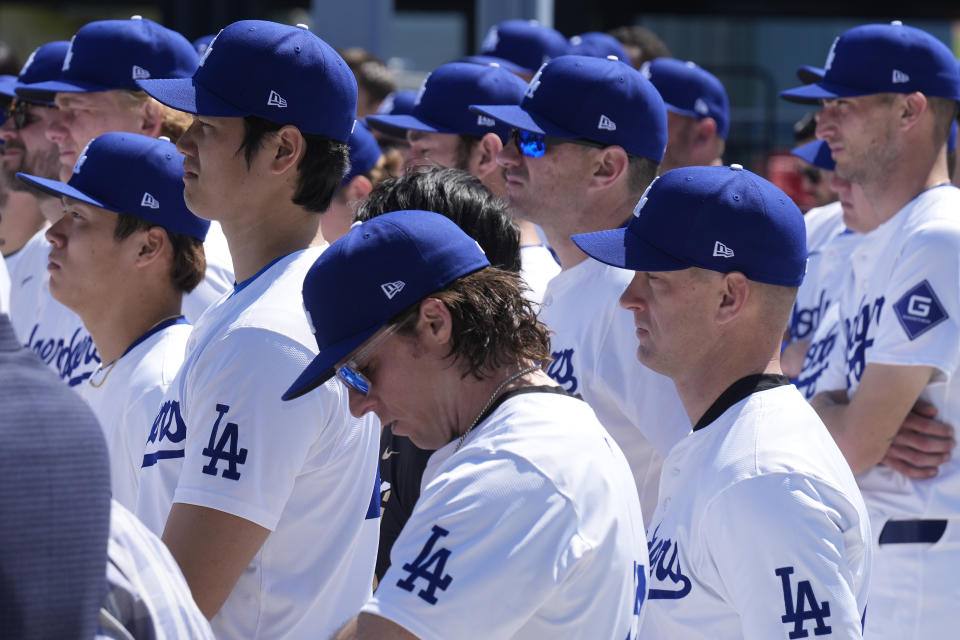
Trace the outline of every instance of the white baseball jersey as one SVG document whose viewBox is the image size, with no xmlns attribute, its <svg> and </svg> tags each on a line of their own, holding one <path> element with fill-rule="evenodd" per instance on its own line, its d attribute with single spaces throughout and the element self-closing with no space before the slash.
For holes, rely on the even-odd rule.
<svg viewBox="0 0 960 640">
<path fill-rule="evenodd" d="M 203 244 L 206 263 L 205 277 L 194 290 L 183 296 L 182 310 L 185 317 L 191 324 L 195 324 L 202 313 L 225 293 L 233 288 L 234 280 L 232 259 L 226 239 L 218 222 L 211 221 L 208 232 Z"/>
<path fill-rule="evenodd" d="M 843 224 L 841 203 L 837 201 L 811 210 L 804 215 L 808 256 L 806 273 L 800 286 L 791 316 L 789 328 L 791 341 L 811 338 L 830 301 L 829 293 L 824 286 L 824 277 L 834 266 L 828 262 L 824 263 L 825 255 L 824 250 L 829 241 L 846 230 Z"/>
<path fill-rule="evenodd" d="M 422 639 L 519 638 L 612 638 L 618 640 L 635 637 L 645 608 L 647 558 L 640 505 L 628 465 L 620 451 L 586 404 L 553 387 L 531 387 L 505 393 L 471 432 L 458 452 L 456 439 L 433 454 L 425 469 L 420 498 L 391 551 L 392 563 L 373 597 L 362 609 L 391 620 Z"/>
<path fill-rule="evenodd" d="M 529 288 L 526 294 L 527 299 L 537 304 L 541 303 L 545 291 L 549 281 L 561 272 L 561 267 L 545 244 L 523 246 L 520 248 L 521 264 L 521 276 Z"/>
<path fill-rule="evenodd" d="M 664 461 L 659 503 L 647 531 L 651 566 L 647 615 L 640 638 L 770 640 L 776 638 L 861 638 L 861 621 L 867 602 L 871 557 L 869 517 L 849 466 L 819 417 L 784 376 L 753 376 L 735 384 L 707 411 L 706 424 L 677 444 Z"/>
<path fill-rule="evenodd" d="M 631 466 L 645 514 L 650 515 L 657 502 L 657 488 L 663 455 L 690 430 L 689 421 L 671 380 L 647 368 L 637 360 L 638 345 L 632 313 L 619 306 L 618 299 L 633 277 L 633 272 L 612 267 L 589 259 L 560 273 L 548 285 L 539 317 L 551 331 L 551 350 L 553 359 L 547 373 L 568 392 L 581 395 L 595 411 L 599 420 L 618 443 Z"/>
<path fill-rule="evenodd" d="M 10 295 L 10 277 L 3 256 L 0 254 L 0 313 L 9 313 Z"/>
<path fill-rule="evenodd" d="M 349 415 L 347 392 L 335 379 L 295 401 L 283 402 L 281 396 L 318 353 L 302 304 L 302 284 L 306 272 L 322 251 L 318 247 L 279 258 L 203 313 L 190 336 L 183 365 L 154 414 L 142 461 L 137 515 L 155 532 L 162 531 L 173 502 L 192 504 L 232 514 L 272 531 L 211 623 L 218 638 L 327 638 L 337 631 L 370 596 L 378 540 L 379 506 L 377 459 L 379 425 L 375 418 L 355 419 Z"/>
<path fill-rule="evenodd" d="M 37 232 L 17 254 L 17 281 L 12 283 L 11 298 L 13 326 L 18 337 L 26 347 L 34 351 L 69 386 L 76 387 L 82 383 L 96 370 L 100 362 L 94 343 L 78 315 L 54 299 L 49 291 L 49 274 L 47 269 L 50 246 L 43 229 Z"/>
<path fill-rule="evenodd" d="M 101 425 L 109 450 L 111 470 L 111 482 L 114 499 L 131 511 L 135 511 L 144 446 L 157 411 L 168 388 L 182 364 L 186 346 L 192 327 L 182 319 L 169 320 L 153 328 L 134 342 L 118 360 L 96 372 L 76 389 L 91 408 Z"/>
<path fill-rule="evenodd" d="M 840 345 L 832 371 L 842 371 L 820 390 L 845 388 L 851 398 L 856 394 L 863 371 L 869 363 L 906 366 L 923 365 L 934 368 L 935 375 L 919 397 L 938 408 L 936 419 L 960 427 L 960 193 L 954 186 L 945 185 L 923 192 L 885 223 L 864 236 L 850 256 L 852 267 L 839 303 Z M 960 619 L 955 606 L 960 596 L 960 532 L 955 531 L 960 525 L 960 460 L 956 455 L 940 467 L 936 478 L 914 481 L 887 467 L 879 465 L 857 477 L 874 522 L 875 537 L 879 537 L 888 519 L 946 519 L 950 524 L 937 544 L 880 544 L 875 553 L 875 577 L 866 629 L 868 636 L 880 638 L 925 638 L 954 636 Z"/>
</svg>

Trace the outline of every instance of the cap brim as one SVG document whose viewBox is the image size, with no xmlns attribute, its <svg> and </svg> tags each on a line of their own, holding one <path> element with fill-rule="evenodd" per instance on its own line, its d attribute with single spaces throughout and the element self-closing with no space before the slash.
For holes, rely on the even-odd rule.
<svg viewBox="0 0 960 640">
<path fill-rule="evenodd" d="M 846 87 L 821 81 L 814 84 L 810 84 L 781 92 L 779 96 L 786 100 L 799 103 L 816 103 L 821 100 L 842 97 L 855 97 L 864 95 L 868 95 L 876 92 L 865 91 L 861 89 Z"/>
<path fill-rule="evenodd" d="M 612 266 L 635 271 L 672 271 L 681 270 L 694 266 L 687 262 L 681 261 L 654 247 L 629 231 L 626 227 L 584 234 L 573 235 L 571 238 L 579 248 L 594 259 Z"/>
<path fill-rule="evenodd" d="M 667 111 L 675 113 L 679 115 L 691 117 L 695 119 L 700 120 L 706 117 L 712 117 L 708 114 L 706 115 L 700 114 L 692 110 L 684 109 L 679 108 L 671 104 L 664 102 L 664 105 Z"/>
<path fill-rule="evenodd" d="M 811 84 L 821 82 L 825 74 L 825 69 L 815 67 L 808 65 L 801 65 L 796 70 L 796 75 L 801 82 L 805 84 Z"/>
<path fill-rule="evenodd" d="M 382 323 L 344 339 L 322 350 L 313 360 L 282 396 L 283 401 L 293 400 L 315 389 L 323 384 L 335 374 L 334 366 L 372 337 L 386 323 Z"/>
<path fill-rule="evenodd" d="M 470 105 L 470 109 L 475 112 L 489 117 L 515 128 L 540 134 L 566 138 L 580 138 L 580 135 L 558 126 L 547 119 L 531 114 L 517 105 Z"/>
<path fill-rule="evenodd" d="M 91 205 L 113 211 L 117 210 L 113 206 L 88 195 L 67 184 L 54 179 L 45 178 L 17 172 L 16 176 L 24 183 L 37 188 L 50 195 L 57 196 L 64 196 L 76 199 Z"/>
<path fill-rule="evenodd" d="M 117 88 L 97 84 L 72 81 L 70 82 L 57 80 L 23 85 L 19 85 L 16 89 L 17 96 L 29 100 L 45 100 L 44 96 L 57 93 L 87 93 L 108 91 Z"/>
<path fill-rule="evenodd" d="M 17 97 L 15 90 L 18 83 L 17 76 L 9 75 L 0 75 L 0 94 L 9 97 Z"/>
<path fill-rule="evenodd" d="M 835 164 L 827 144 L 820 140 L 818 140 L 799 146 L 791 150 L 791 154 L 818 168 L 829 171 L 835 171 Z"/>
<path fill-rule="evenodd" d="M 494 56 L 486 56 L 479 55 L 475 56 L 468 56 L 458 59 L 457 62 L 464 62 L 476 64 L 487 65 L 495 64 L 505 69 L 514 73 L 531 74 L 535 71 L 519 65 L 509 60 Z"/>
<path fill-rule="evenodd" d="M 393 133 L 393 131 L 400 131 L 398 135 L 403 136 L 405 131 L 410 130 L 438 133 L 446 133 L 450 134 L 459 132 L 452 129 L 434 124 L 408 114 L 399 115 L 369 116 L 365 119 L 370 122 L 372 127 L 388 133 Z"/>
<path fill-rule="evenodd" d="M 202 86 L 195 83 L 194 78 L 174 78 L 172 79 L 159 79 L 137 80 L 137 85 L 151 96 L 163 104 L 176 110 L 196 115 L 214 117 L 244 117 L 250 113 L 240 109 L 223 100 Z"/>
</svg>

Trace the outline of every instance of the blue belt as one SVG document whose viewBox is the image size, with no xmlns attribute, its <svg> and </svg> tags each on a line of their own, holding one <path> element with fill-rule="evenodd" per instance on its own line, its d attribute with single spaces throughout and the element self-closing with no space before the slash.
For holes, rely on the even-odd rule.
<svg viewBox="0 0 960 640">
<path fill-rule="evenodd" d="M 939 541 L 947 526 L 947 520 L 934 520 L 890 520 L 884 525 L 879 538 L 879 544 L 918 543 L 935 543 Z"/>
</svg>

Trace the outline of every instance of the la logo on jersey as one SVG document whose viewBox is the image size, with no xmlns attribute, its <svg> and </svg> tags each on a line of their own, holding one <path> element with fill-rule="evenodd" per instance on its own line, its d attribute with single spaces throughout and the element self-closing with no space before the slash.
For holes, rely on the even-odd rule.
<svg viewBox="0 0 960 640">
<path fill-rule="evenodd" d="M 733 250 L 725 245 L 721 241 L 716 241 L 713 250 L 713 257 L 733 258 L 735 254 Z"/>
<path fill-rule="evenodd" d="M 601 114 L 597 128 L 602 130 L 613 131 L 617 129 L 616 123 L 606 115 Z"/>
<path fill-rule="evenodd" d="M 132 78 L 136 80 L 137 79 L 147 79 L 151 77 L 150 72 L 147 70 L 137 65 L 132 65 Z"/>
<path fill-rule="evenodd" d="M 148 450 L 152 444 L 156 444 L 157 450 L 143 455 L 142 468 L 153 466 L 161 459 L 184 458 L 184 450 L 181 446 L 171 449 L 163 449 L 164 443 L 168 443 L 172 445 L 178 445 L 184 442 L 187 428 L 181 414 L 179 402 L 175 401 L 167 401 L 161 407 L 154 421 L 146 443 Z"/>
<path fill-rule="evenodd" d="M 150 194 L 148 192 L 144 192 L 141 202 L 141 206 L 153 209 L 158 209 L 160 205 L 159 201 Z"/>
<path fill-rule="evenodd" d="M 275 91 L 271 89 L 267 102 L 267 106 L 273 106 L 279 108 L 287 108 L 287 100 L 282 97 Z"/>
<path fill-rule="evenodd" d="M 797 582 L 796 599 L 794 596 L 790 577 L 794 572 L 794 567 L 782 567 L 775 570 L 775 574 L 780 577 L 783 591 L 785 612 L 781 619 L 784 624 L 793 624 L 793 630 L 789 632 L 788 637 L 792 640 L 809 637 L 809 631 L 803 627 L 809 621 L 816 621 L 816 625 L 813 630 L 815 636 L 831 634 L 832 628 L 826 624 L 826 620 L 830 615 L 830 606 L 828 601 L 818 602 L 809 581 L 805 580 Z"/>
<path fill-rule="evenodd" d="M 547 374 L 560 386 L 564 388 L 570 394 L 576 393 L 578 386 L 578 381 L 575 375 L 573 361 L 574 349 L 570 348 L 551 353 L 552 360 L 547 370 Z"/>
<path fill-rule="evenodd" d="M 438 602 L 436 595 L 437 589 L 445 591 L 452 581 L 452 576 L 444 573 L 446 564 L 451 554 L 449 549 L 442 547 L 434 551 L 434 547 L 441 538 L 449 535 L 449 531 L 434 524 L 430 537 L 414 561 L 403 565 L 402 570 L 408 572 L 407 578 L 397 581 L 396 586 L 409 592 L 413 591 L 418 580 L 423 580 L 426 584 L 416 595 L 432 606 Z"/>
<path fill-rule="evenodd" d="M 383 292 L 390 301 L 404 288 L 405 284 L 403 281 L 396 281 L 394 282 L 388 282 L 380 285 Z"/>
<path fill-rule="evenodd" d="M 210 434 L 208 445 L 202 451 L 202 455 L 210 459 L 208 464 L 204 465 L 201 470 L 204 474 L 216 476 L 218 472 L 218 464 L 222 460 L 227 462 L 227 467 L 221 471 L 221 477 L 236 481 L 240 479 L 241 475 L 236 466 L 245 464 L 248 452 L 246 448 L 238 448 L 239 431 L 236 423 L 228 422 L 223 429 L 222 434 L 219 430 L 222 419 L 230 409 L 229 405 L 216 404 L 217 417 Z"/>
<path fill-rule="evenodd" d="M 866 351 L 873 345 L 874 340 L 868 337 L 873 326 L 879 324 L 881 312 L 886 299 L 881 295 L 871 303 L 865 300 L 861 300 L 860 311 L 853 319 L 847 318 L 843 319 L 846 343 L 847 387 L 852 388 L 854 380 L 859 381 L 865 368 Z"/>
<path fill-rule="evenodd" d="M 648 596 L 650 600 L 657 599 L 678 599 L 686 597 L 691 591 L 691 579 L 683 574 L 680 562 L 679 545 L 669 538 L 659 536 L 659 531 L 662 523 L 657 525 L 648 544 L 648 550 L 651 568 L 651 582 Z"/>
</svg>

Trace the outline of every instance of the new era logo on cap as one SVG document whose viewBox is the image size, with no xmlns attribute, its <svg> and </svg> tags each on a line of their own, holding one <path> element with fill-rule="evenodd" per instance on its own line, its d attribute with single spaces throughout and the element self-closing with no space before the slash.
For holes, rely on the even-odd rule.
<svg viewBox="0 0 960 640">
<path fill-rule="evenodd" d="M 910 76 L 907 74 L 897 69 L 892 69 L 892 83 L 896 84 L 903 83 L 908 83 L 910 80 Z"/>
<path fill-rule="evenodd" d="M 275 91 L 271 90 L 267 102 L 267 106 L 274 106 L 280 108 L 285 108 L 288 106 L 286 100 L 282 97 Z"/>
<path fill-rule="evenodd" d="M 709 115 L 709 108 L 705 101 L 701 98 L 697 98 L 694 104 L 694 110 L 698 113 L 704 115 Z"/>
<path fill-rule="evenodd" d="M 491 118 L 481 115 L 479 115 L 477 119 L 477 125 L 481 126 L 492 127 L 496 126 L 496 121 Z"/>
<path fill-rule="evenodd" d="M 388 282 L 380 285 L 382 290 L 388 299 L 392 299 L 405 287 L 405 282 L 401 281 L 395 281 L 393 282 Z"/>
<path fill-rule="evenodd" d="M 155 198 L 148 192 L 144 192 L 141 202 L 141 206 L 153 209 L 158 209 L 160 205 L 159 201 Z"/>
<path fill-rule="evenodd" d="M 735 254 L 733 250 L 717 240 L 714 245 L 713 254 L 714 257 L 732 258 Z"/>
<path fill-rule="evenodd" d="M 147 79 L 151 77 L 150 73 L 145 69 L 137 65 L 132 65 L 132 78 L 136 80 L 137 79 Z"/>
<path fill-rule="evenodd" d="M 605 115 L 601 114 L 599 122 L 597 128 L 602 130 L 615 131 L 617 127 L 614 121 Z"/>
</svg>

